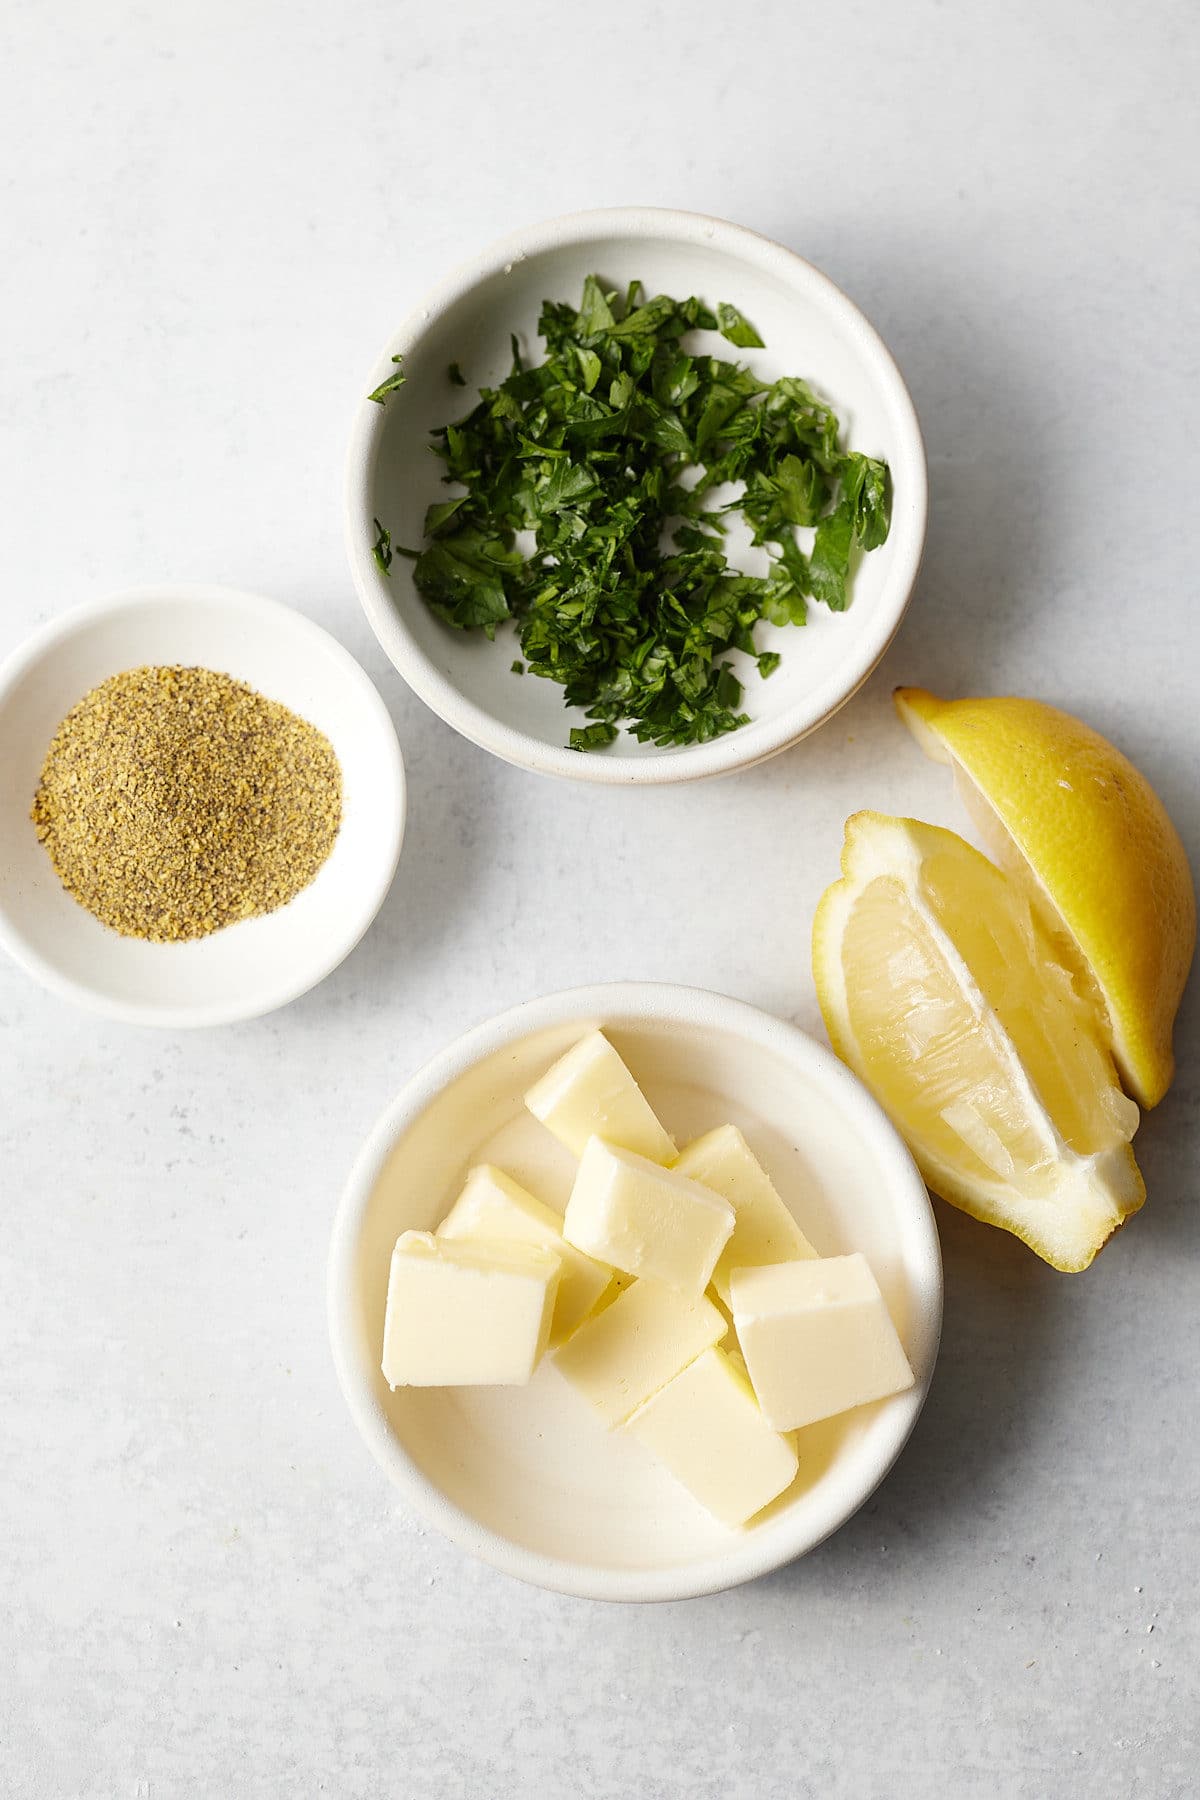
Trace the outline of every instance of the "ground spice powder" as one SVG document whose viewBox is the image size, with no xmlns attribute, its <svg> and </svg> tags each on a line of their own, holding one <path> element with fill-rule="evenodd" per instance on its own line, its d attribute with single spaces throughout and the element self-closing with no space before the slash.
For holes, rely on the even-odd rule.
<svg viewBox="0 0 1200 1800">
<path fill-rule="evenodd" d="M 86 694 L 63 719 L 47 752 L 30 816 L 65 889 L 98 918 L 123 935 L 160 942 L 186 941 L 285 905 L 312 881 L 332 849 L 341 821 L 341 767 L 327 738 L 304 719 L 228 675 L 197 667 L 145 666 L 117 674 Z"/>
</svg>

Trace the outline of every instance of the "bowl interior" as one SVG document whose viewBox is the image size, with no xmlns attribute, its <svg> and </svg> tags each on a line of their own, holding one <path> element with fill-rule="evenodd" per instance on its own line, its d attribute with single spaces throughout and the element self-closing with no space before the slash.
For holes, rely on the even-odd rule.
<svg viewBox="0 0 1200 1800">
<path fill-rule="evenodd" d="M 903 1442 L 923 1399 L 936 1350 L 940 1310 L 940 1268 L 928 1199 L 906 1153 L 867 1095 L 828 1053 L 786 1026 L 757 1039 L 704 1017 L 649 1017 L 607 1008 L 522 1034 L 478 1057 L 399 1126 L 350 1221 L 330 1279 L 339 1364 L 357 1416 L 375 1454 L 444 1530 L 487 1559 L 566 1591 L 649 1598 L 718 1586 L 789 1559 L 833 1529 L 870 1492 Z M 918 1376 L 914 1390 L 798 1434 L 802 1473 L 793 1489 L 748 1528 L 734 1532 L 716 1522 L 635 1442 L 607 1430 L 547 1358 L 527 1388 L 389 1390 L 378 1370 L 390 1252 L 400 1230 L 436 1227 L 473 1162 L 493 1160 L 561 1211 L 569 1191 L 575 1163 L 521 1105 L 525 1088 L 593 1023 L 605 1026 L 679 1143 L 728 1120 L 738 1124 L 821 1254 L 866 1251 Z"/>
<path fill-rule="evenodd" d="M 252 1016 L 303 991 L 345 956 L 374 915 L 391 879 L 403 829 L 404 789 L 398 746 L 385 708 L 364 673 L 328 634 L 282 605 L 220 590 L 197 590 L 187 594 L 140 595 L 82 610 L 22 659 L 0 694 L 0 832 L 6 851 L 0 871 L 0 929 L 11 952 L 48 985 L 78 1001 L 131 1020 L 180 1025 Z M 332 853 L 310 886 L 278 912 L 230 926 L 206 939 L 159 945 L 122 937 L 97 921 L 62 888 L 29 818 L 45 750 L 62 717 L 89 689 L 121 670 L 156 662 L 201 665 L 235 676 L 303 716 L 329 736 L 343 773 L 343 822 Z"/>
<path fill-rule="evenodd" d="M 584 276 L 594 272 L 615 289 L 639 278 L 647 289 L 733 302 L 756 324 L 766 349 L 738 350 L 714 333 L 695 333 L 684 345 L 746 362 L 767 381 L 787 373 L 805 376 L 836 407 L 846 446 L 887 458 L 894 474 L 894 515 L 888 542 L 858 562 L 851 606 L 840 616 L 813 602 L 805 629 L 759 626 L 759 647 L 780 650 L 784 661 L 765 682 L 749 657 L 734 655 L 752 724 L 722 743 L 721 760 L 752 761 L 819 722 L 866 677 L 891 638 L 914 578 L 924 531 L 924 465 L 912 406 L 890 357 L 866 322 L 826 278 L 789 253 L 748 233 L 686 217 L 675 229 L 652 214 L 650 230 L 637 236 L 604 227 L 522 251 L 478 276 L 453 282 L 407 323 L 389 350 L 404 355 L 407 383 L 381 407 L 367 403 L 360 409 L 349 487 L 350 548 L 359 589 L 385 650 L 426 700 L 468 735 L 517 762 L 529 760 L 529 740 L 550 758 L 550 772 L 637 779 L 630 763 L 700 757 L 694 746 L 662 752 L 623 733 L 604 755 L 584 758 L 566 751 L 569 726 L 585 722 L 580 711 L 566 712 L 558 684 L 510 672 L 520 648 L 510 625 L 491 644 L 479 633 L 456 633 L 434 618 L 415 590 L 409 562 L 397 556 L 385 577 L 370 556 L 376 518 L 390 530 L 394 544 L 420 546 L 425 507 L 450 493 L 429 443 L 431 429 L 464 415 L 480 386 L 498 383 L 511 367 L 510 334 L 515 332 L 526 358 L 543 354 L 536 326 L 543 298 L 578 301 Z M 740 524 L 729 533 L 730 556 L 752 573 L 766 573 L 767 553 L 752 548 Z M 452 386 L 446 371 L 453 360 L 462 367 L 468 391 Z M 391 370 L 386 356 L 375 371 L 379 381 Z"/>
</svg>

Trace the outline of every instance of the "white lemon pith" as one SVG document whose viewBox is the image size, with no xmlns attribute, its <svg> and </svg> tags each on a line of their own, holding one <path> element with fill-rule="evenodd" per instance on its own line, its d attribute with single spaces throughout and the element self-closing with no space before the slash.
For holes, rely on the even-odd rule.
<svg viewBox="0 0 1200 1800">
<path fill-rule="evenodd" d="M 1117 1225 L 1143 1202 L 1144 1187 L 1129 1145 L 1139 1113 L 1120 1087 L 1091 1002 L 1071 970 L 1069 951 L 1034 898 L 955 834 L 920 822 L 860 812 L 847 822 L 842 878 L 823 895 L 814 921 L 813 960 L 818 995 L 834 1047 L 876 1093 L 905 1136 L 931 1188 L 964 1211 L 1015 1233 L 1047 1261 L 1064 1270 L 1084 1269 Z"/>
</svg>

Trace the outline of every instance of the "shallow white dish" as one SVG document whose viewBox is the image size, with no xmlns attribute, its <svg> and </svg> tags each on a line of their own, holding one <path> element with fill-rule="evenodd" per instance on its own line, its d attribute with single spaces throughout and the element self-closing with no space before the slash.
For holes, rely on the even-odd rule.
<svg viewBox="0 0 1200 1800">
<path fill-rule="evenodd" d="M 0 943 L 30 974 L 59 996 L 126 1022 L 176 1028 L 219 1024 L 267 1013 L 310 989 L 342 961 L 370 925 L 392 881 L 403 836 L 406 792 L 402 759 L 390 716 L 366 674 L 336 641 L 304 616 L 273 600 L 218 587 L 171 586 L 142 590 L 91 603 L 56 618 L 18 649 L 0 670 Z M 303 716 L 326 733 L 342 765 L 344 818 L 333 851 L 313 882 L 284 908 L 187 943 L 156 944 L 123 937 L 100 923 L 64 891 L 28 816 L 44 756 L 59 721 L 87 691 L 115 673 L 144 664 L 200 665 L 230 674 Z"/>
<path fill-rule="evenodd" d="M 925 457 L 915 410 L 892 356 L 865 318 L 828 278 L 788 249 L 741 227 L 705 216 L 651 208 L 583 212 L 528 228 L 491 247 L 428 294 L 391 339 L 362 388 L 364 396 L 394 371 L 392 356 L 402 355 L 407 383 L 381 406 L 363 398 L 355 418 L 347 468 L 346 525 L 349 558 L 362 604 L 384 650 L 412 689 L 458 732 L 511 763 L 545 774 L 614 785 L 684 781 L 748 767 L 784 749 L 827 719 L 866 679 L 890 643 L 911 596 L 924 544 L 927 498 Z M 544 297 L 578 301 L 585 275 L 594 272 L 617 288 L 638 277 L 648 290 L 733 302 L 755 323 L 768 348 L 739 351 L 712 333 L 712 348 L 768 377 L 802 374 L 836 407 L 847 446 L 887 458 L 893 477 L 894 515 L 888 542 L 862 559 L 854 575 L 851 606 L 838 617 L 812 602 L 805 629 L 759 627 L 760 648 L 777 648 L 785 659 L 767 683 L 740 655 L 730 659 L 744 674 L 744 706 L 752 723 L 706 744 L 659 750 L 624 733 L 605 752 L 580 754 L 567 748 L 569 726 L 586 723 L 581 712 L 567 712 L 557 683 L 510 672 L 519 647 L 510 626 L 491 644 L 479 633 L 455 632 L 435 618 L 414 588 L 410 563 L 397 555 L 384 575 L 371 554 L 379 519 L 397 544 L 420 546 L 426 506 L 447 494 L 428 433 L 467 411 L 481 385 L 495 384 L 509 372 L 513 331 L 529 354 L 541 354 L 536 324 Z M 448 383 L 447 367 L 459 361 L 469 386 L 464 392 Z M 766 570 L 765 554 L 749 550 L 737 559 L 758 573 Z"/>
<path fill-rule="evenodd" d="M 802 1033 L 741 1002 L 698 990 L 653 984 L 614 984 L 552 995 L 504 1014 L 459 1039 L 415 1076 L 378 1121 L 352 1171 L 336 1217 L 329 1258 L 328 1305 L 334 1360 L 353 1417 L 370 1450 L 412 1507 L 464 1549 L 516 1577 L 565 1593 L 614 1600 L 678 1599 L 718 1590 L 763 1574 L 812 1548 L 852 1514 L 890 1469 L 920 1413 L 932 1374 L 940 1333 L 942 1286 L 938 1239 L 926 1190 L 901 1140 L 869 1094 L 834 1056 Z M 729 1119 L 740 1126 L 822 1255 L 862 1249 L 875 1270 L 918 1379 L 911 1391 L 800 1433 L 800 1483 L 743 1531 L 720 1526 L 634 1441 L 608 1431 L 547 1360 L 527 1388 L 389 1390 L 378 1370 L 390 1253 L 399 1231 L 436 1227 L 473 1162 L 494 1160 L 558 1207 L 566 1202 L 574 1161 L 522 1107 L 522 1093 L 584 1030 L 599 1023 L 609 1032 L 679 1142 Z"/>
</svg>

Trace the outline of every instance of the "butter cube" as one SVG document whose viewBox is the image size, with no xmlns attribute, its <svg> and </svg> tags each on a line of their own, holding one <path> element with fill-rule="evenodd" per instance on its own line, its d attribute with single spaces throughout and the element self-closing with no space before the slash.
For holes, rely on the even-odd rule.
<svg viewBox="0 0 1200 1800">
<path fill-rule="evenodd" d="M 559 1371 L 595 1406 L 611 1427 L 619 1424 L 705 1350 L 719 1342 L 728 1328 L 722 1316 L 705 1298 L 688 1299 L 671 1288 L 652 1281 L 637 1280 L 580 1327 L 552 1357 Z"/>
<path fill-rule="evenodd" d="M 736 1267 L 751 1267 L 815 1257 L 816 1253 L 737 1128 L 726 1124 L 687 1145 L 672 1167 L 719 1194 L 733 1206 L 736 1216 L 734 1230 L 714 1269 L 713 1283 L 722 1300 L 728 1303 L 732 1270 Z"/>
<path fill-rule="evenodd" d="M 663 1164 L 675 1158 L 676 1146 L 658 1120 L 623 1060 L 600 1030 L 589 1033 L 551 1067 L 525 1096 L 525 1105 L 574 1155 L 581 1156 L 589 1138 L 595 1135 Z"/>
<path fill-rule="evenodd" d="M 768 1421 L 781 1432 L 798 1428 L 909 1388 L 915 1379 L 874 1276 L 863 1254 L 798 1261 L 767 1267 L 734 1270 L 731 1279 L 731 1299 L 738 1340 L 757 1398 Z"/>
<path fill-rule="evenodd" d="M 734 1228 L 735 1214 L 729 1203 L 705 1187 L 644 1157 L 594 1137 L 586 1143 L 564 1216 L 563 1234 L 569 1243 L 627 1273 L 658 1280 L 697 1297 L 703 1294 L 718 1258 Z"/>
<path fill-rule="evenodd" d="M 392 1254 L 385 1318 L 382 1371 L 390 1386 L 517 1385 L 528 1383 L 548 1340 L 559 1276 L 559 1258 L 540 1246 L 518 1243 L 480 1245 L 439 1239 L 428 1233 L 407 1231 L 398 1238 Z"/>
<path fill-rule="evenodd" d="M 561 1235 L 563 1218 L 497 1167 L 484 1164 L 471 1169 L 459 1198 L 436 1231 L 440 1239 L 484 1241 L 518 1241 L 536 1244 L 558 1256 L 561 1265 L 551 1333 L 551 1343 L 563 1342 L 599 1301 L 614 1279 L 613 1270 L 568 1244 Z"/>
<path fill-rule="evenodd" d="M 740 1526 L 784 1491 L 795 1478 L 799 1462 L 793 1442 L 770 1427 L 764 1417 L 742 1366 L 715 1346 L 699 1356 L 632 1415 L 623 1428 L 643 1442 L 710 1513 L 729 1526 Z"/>
</svg>

